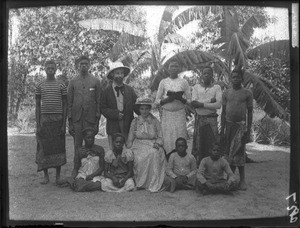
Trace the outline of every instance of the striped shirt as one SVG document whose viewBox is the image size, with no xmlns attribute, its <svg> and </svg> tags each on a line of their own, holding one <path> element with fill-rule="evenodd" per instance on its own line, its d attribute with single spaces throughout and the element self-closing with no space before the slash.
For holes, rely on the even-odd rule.
<svg viewBox="0 0 300 228">
<path fill-rule="evenodd" d="M 36 93 L 35 91 L 36 96 L 41 96 L 41 112 L 42 114 L 51 113 L 61 113 L 63 112 L 62 107 L 62 96 L 66 96 L 67 94 L 67 89 L 65 85 L 55 80 L 51 81 L 46 80 L 41 82 L 36 86 Z"/>
</svg>

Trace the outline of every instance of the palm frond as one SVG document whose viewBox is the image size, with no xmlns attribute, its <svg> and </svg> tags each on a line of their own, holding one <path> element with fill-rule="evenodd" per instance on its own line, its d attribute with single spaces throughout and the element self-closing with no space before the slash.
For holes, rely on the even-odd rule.
<svg viewBox="0 0 300 228">
<path fill-rule="evenodd" d="M 79 25 L 87 29 L 94 29 L 101 30 L 99 29 L 105 30 L 116 31 L 121 32 L 119 33 L 125 32 L 132 35 L 140 37 L 145 37 L 145 34 L 142 28 L 142 27 L 136 25 L 130 22 L 129 22 L 122 20 L 115 19 L 101 18 L 97 18 L 95 19 L 89 19 L 78 21 Z"/>
<path fill-rule="evenodd" d="M 239 26 L 238 17 L 233 8 L 224 7 L 223 17 L 220 17 L 222 21 L 219 21 L 218 26 L 221 30 L 221 34 L 220 38 L 214 41 L 213 44 L 222 44 L 217 50 L 218 54 L 226 59 L 230 67 L 231 65 L 231 61 L 233 61 L 235 65 L 240 65 L 247 66 L 247 55 L 245 54 L 250 44 L 249 40 L 254 31 L 254 27 L 257 27 L 258 25 L 257 19 L 253 16 L 248 19 L 240 30 Z"/>
<path fill-rule="evenodd" d="M 276 101 L 273 94 L 268 88 L 262 80 L 256 75 L 248 71 L 244 71 L 244 80 L 243 85 L 251 89 L 253 93 L 253 96 L 259 106 L 272 118 L 276 116 L 282 119 L 287 120 L 289 119 L 289 115 Z"/>
<path fill-rule="evenodd" d="M 186 50 L 184 51 L 178 52 L 168 59 L 167 59 L 163 65 L 165 68 L 169 65 L 170 61 L 175 60 L 179 61 L 184 68 L 184 70 L 192 70 L 199 69 L 208 64 L 217 62 L 220 63 L 218 66 L 225 66 L 220 59 L 216 56 L 215 55 L 197 50 Z"/>
<path fill-rule="evenodd" d="M 148 70 L 149 70 L 151 63 L 151 58 L 144 58 L 144 59 L 139 61 L 139 63 L 134 66 L 131 71 L 131 72 L 126 79 L 126 81 L 125 81 L 127 84 L 132 80 L 140 76 Z"/>
<path fill-rule="evenodd" d="M 128 33 L 122 33 L 119 38 L 118 40 L 114 45 L 108 57 L 113 61 L 115 61 L 119 58 L 122 53 L 142 44 L 146 39 L 144 37 L 140 37 L 131 35 Z"/>
<path fill-rule="evenodd" d="M 201 19 L 204 16 L 202 15 L 206 15 L 210 13 L 215 14 L 217 14 L 221 12 L 222 8 L 221 6 L 196 6 L 187 9 L 176 16 L 172 22 L 167 29 L 166 28 L 167 33 L 174 33 L 178 30 L 192 21 Z"/>
<path fill-rule="evenodd" d="M 278 41 L 273 41 L 266 43 L 260 45 L 248 51 L 247 56 L 249 59 L 253 59 L 266 58 L 271 56 L 277 58 L 282 59 L 289 60 L 290 52 L 290 41 L 288 40 L 276 40 Z"/>
<path fill-rule="evenodd" d="M 171 23 L 172 21 L 173 12 L 174 13 L 180 7 L 176 6 L 166 6 L 166 7 L 162 15 L 162 18 L 160 22 L 158 34 L 158 41 L 160 45 L 163 41 L 166 34 L 166 30 Z"/>
<path fill-rule="evenodd" d="M 139 62 L 142 58 L 151 58 L 150 54 L 148 50 L 149 49 L 143 49 L 141 50 L 134 50 L 127 53 L 119 58 L 118 61 L 121 61 L 124 65 L 132 67 L 133 66 Z"/>
<path fill-rule="evenodd" d="M 170 34 L 166 35 L 165 40 L 164 38 L 164 43 L 172 43 L 180 45 L 184 47 L 185 48 L 187 48 L 191 46 L 192 44 L 185 38 L 179 34 L 173 33 L 174 34 Z"/>
<path fill-rule="evenodd" d="M 256 17 L 255 16 L 251 16 L 244 24 L 241 29 L 242 32 L 246 38 L 246 39 L 250 40 L 250 39 L 254 32 L 254 28 L 258 27 L 259 25 L 259 23 Z"/>
</svg>

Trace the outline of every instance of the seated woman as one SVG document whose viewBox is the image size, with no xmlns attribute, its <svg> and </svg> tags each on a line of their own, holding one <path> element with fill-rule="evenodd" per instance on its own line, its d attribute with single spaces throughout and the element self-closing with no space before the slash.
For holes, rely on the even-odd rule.
<svg viewBox="0 0 300 228">
<path fill-rule="evenodd" d="M 101 180 L 102 190 L 108 192 L 119 192 L 130 191 L 135 189 L 135 185 L 132 177 L 133 175 L 133 154 L 130 149 L 124 148 L 125 142 L 125 137 L 119 133 L 115 133 L 112 137 L 113 150 L 108 150 L 104 157 L 105 163 L 104 174 L 105 178 Z"/>
<path fill-rule="evenodd" d="M 64 180 L 59 181 L 58 185 L 62 187 L 65 186 L 70 186 L 74 191 L 79 192 L 101 190 L 101 181 L 104 177 L 100 175 L 104 169 L 104 153 L 105 155 L 104 149 L 100 146 L 94 144 L 95 136 L 96 132 L 94 128 L 88 127 L 83 130 L 82 132 L 85 143 L 85 145 L 79 148 L 80 162 L 80 167 L 77 175 L 75 179 L 71 177 Z"/>
<path fill-rule="evenodd" d="M 162 147 L 163 143 L 162 137 L 162 133 L 160 123 L 157 118 L 150 113 L 152 102 L 151 98 L 139 98 L 134 106 L 134 111 L 138 116 L 132 121 L 130 129 L 127 143 L 127 147 L 133 151 L 134 157 L 134 176 L 136 187 L 148 190 L 151 192 L 156 192 L 160 190 L 162 186 L 164 180 L 166 161 L 164 151 Z"/>
</svg>

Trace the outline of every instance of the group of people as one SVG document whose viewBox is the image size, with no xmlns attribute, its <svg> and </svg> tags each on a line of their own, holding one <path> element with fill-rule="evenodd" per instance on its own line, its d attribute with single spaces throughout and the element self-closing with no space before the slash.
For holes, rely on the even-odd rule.
<svg viewBox="0 0 300 228">
<path fill-rule="evenodd" d="M 243 73 L 242 68 L 235 68 L 230 75 L 232 87 L 222 92 L 221 87 L 213 80 L 213 70 L 209 65 L 203 68 L 200 82 L 191 89 L 187 81 L 178 76 L 181 70 L 179 61 L 170 61 L 168 67 L 169 76 L 161 80 L 154 100 L 149 96 L 137 97 L 133 88 L 123 82 L 125 77 L 130 73 L 130 69 L 119 62 L 113 63 L 106 76 L 111 81 L 106 88 L 102 88 L 100 81 L 89 73 L 90 59 L 86 56 L 81 56 L 78 60 L 78 75 L 70 81 L 68 88 L 55 79 L 56 66 L 55 61 L 51 60 L 45 63 L 47 78 L 36 86 L 37 153 L 36 160 L 38 171 L 44 171 L 43 185 L 49 182 L 48 168 L 56 168 L 56 184 L 61 187 L 69 186 L 75 191 L 89 191 L 100 190 L 110 192 L 120 192 L 143 189 L 153 192 L 165 190 L 173 192 L 177 189 L 193 189 L 203 194 L 226 192 L 239 189 L 246 190 L 245 175 L 245 145 L 249 140 L 252 121 L 253 97 L 251 91 L 242 87 Z M 65 135 L 67 119 L 69 124 L 69 133 L 74 137 L 74 164 L 71 177 L 65 178 L 60 178 L 60 169 L 66 162 Z M 186 118 L 186 110 L 187 106 L 193 111 L 195 118 L 192 152 L 188 153 Z M 101 115 L 106 118 L 106 129 L 109 147 L 107 151 L 99 145 L 95 145 L 95 136 L 98 132 Z M 222 108 L 221 119 L 221 132 L 218 132 L 217 110 Z M 160 111 L 160 121 L 151 112 L 152 107 L 158 107 Z M 239 182 L 235 171 L 237 166 L 239 171 Z"/>
</svg>

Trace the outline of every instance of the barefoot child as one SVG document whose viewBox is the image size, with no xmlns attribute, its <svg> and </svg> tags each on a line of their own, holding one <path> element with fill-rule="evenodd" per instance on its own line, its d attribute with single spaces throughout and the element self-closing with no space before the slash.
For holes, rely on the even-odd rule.
<svg viewBox="0 0 300 228">
<path fill-rule="evenodd" d="M 95 136 L 96 132 L 95 128 L 91 127 L 86 127 L 82 132 L 83 137 L 84 139 L 85 145 L 79 148 L 78 149 L 78 153 L 80 157 L 80 167 L 76 175 L 75 179 L 71 177 L 66 180 L 59 183 L 60 186 L 66 186 L 67 183 L 73 190 L 77 192 L 83 192 L 101 190 L 101 180 L 105 177 L 101 176 L 104 169 L 104 153 L 105 155 L 104 149 L 100 146 L 94 144 Z"/>
<path fill-rule="evenodd" d="M 119 133 L 115 133 L 112 137 L 112 142 L 113 150 L 109 150 L 105 155 L 105 167 L 104 174 L 105 178 L 101 181 L 102 185 L 102 190 L 109 192 L 119 192 L 130 191 L 135 189 L 135 185 L 133 179 L 133 154 L 131 150 L 124 147 L 125 141 L 125 137 Z"/>
<path fill-rule="evenodd" d="M 197 168 L 196 165 L 196 160 L 194 156 L 186 152 L 187 148 L 188 148 L 186 139 L 181 137 L 176 140 L 175 146 L 176 144 L 176 152 L 171 154 L 167 165 L 165 181 L 164 185 L 170 192 L 174 192 L 176 188 L 181 189 L 194 189 L 195 185 Z"/>
<path fill-rule="evenodd" d="M 36 121 L 37 125 L 36 136 L 37 143 L 36 160 L 38 167 L 38 171 L 44 171 L 44 179 L 40 184 L 47 184 L 49 180 L 48 168 L 56 168 L 56 184 L 60 179 L 61 166 L 66 163 L 65 136 L 67 109 L 67 90 L 65 85 L 57 81 L 55 77 L 56 68 L 56 64 L 54 60 L 48 60 L 45 64 L 47 78 L 36 86 Z"/>
<path fill-rule="evenodd" d="M 252 122 L 253 102 L 253 96 L 252 92 L 248 89 L 242 87 L 243 75 L 241 68 L 237 68 L 232 71 L 231 78 L 232 88 L 226 90 L 223 94 L 222 103 L 221 126 L 221 136 L 222 142 L 225 146 L 225 155 L 234 173 L 237 166 L 239 170 L 240 177 L 239 190 L 246 190 L 245 175 L 245 171 L 244 167 L 245 163 L 245 144 L 249 141 Z"/>
<path fill-rule="evenodd" d="M 225 158 L 221 157 L 221 152 L 219 143 L 215 143 L 212 148 L 210 152 L 210 156 L 203 158 L 201 161 L 197 174 L 196 190 L 199 191 L 203 194 L 214 193 L 225 193 L 231 191 L 235 189 L 237 185 L 234 175 L 228 163 Z M 228 176 L 225 178 L 225 174 Z"/>
</svg>

